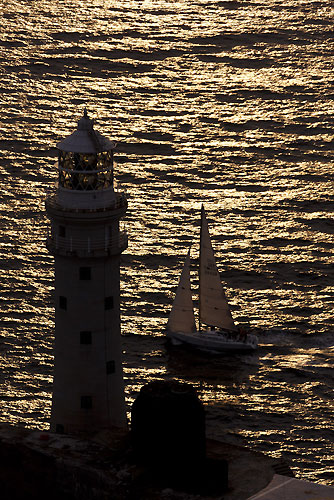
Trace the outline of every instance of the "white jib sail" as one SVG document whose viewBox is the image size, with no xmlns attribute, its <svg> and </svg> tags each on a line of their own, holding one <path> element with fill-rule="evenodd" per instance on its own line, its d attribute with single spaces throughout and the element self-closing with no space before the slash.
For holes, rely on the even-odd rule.
<svg viewBox="0 0 334 500">
<path fill-rule="evenodd" d="M 194 315 L 191 289 L 190 282 L 190 248 L 189 250 L 184 265 L 170 314 L 167 325 L 167 328 L 172 332 L 178 332 L 191 333 L 196 331 L 195 319 Z"/>
<path fill-rule="evenodd" d="M 230 330 L 236 330 L 230 310 L 221 282 L 215 259 L 208 228 L 204 207 L 202 205 L 201 218 L 200 260 L 200 322 L 210 326 L 214 326 Z"/>
</svg>

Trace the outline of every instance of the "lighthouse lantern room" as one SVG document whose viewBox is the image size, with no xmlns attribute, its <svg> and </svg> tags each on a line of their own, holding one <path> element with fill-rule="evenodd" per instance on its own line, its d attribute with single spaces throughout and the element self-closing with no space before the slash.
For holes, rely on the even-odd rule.
<svg viewBox="0 0 334 500">
<path fill-rule="evenodd" d="M 79 120 L 77 130 L 58 144 L 58 185 L 55 192 L 46 197 L 46 210 L 52 226 L 47 239 L 47 246 L 55 259 L 55 359 L 51 422 L 51 430 L 60 433 L 96 432 L 102 429 L 114 427 L 126 427 L 126 419 L 122 365 L 122 352 L 120 330 L 120 255 L 127 247 L 127 235 L 125 230 L 120 230 L 120 221 L 125 214 L 127 207 L 126 194 L 115 187 L 113 152 L 117 145 L 94 130 L 93 123 L 85 111 L 84 116 Z"/>
</svg>

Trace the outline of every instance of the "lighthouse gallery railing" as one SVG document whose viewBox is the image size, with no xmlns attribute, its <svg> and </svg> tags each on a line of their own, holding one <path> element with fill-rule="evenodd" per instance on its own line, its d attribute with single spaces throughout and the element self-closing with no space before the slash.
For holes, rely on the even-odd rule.
<svg viewBox="0 0 334 500">
<path fill-rule="evenodd" d="M 62 237 L 49 232 L 47 236 L 47 245 L 49 249 L 61 254 L 84 254 L 88 255 L 92 254 L 101 253 L 116 254 L 128 247 L 128 237 L 126 229 L 119 231 L 119 238 L 112 237 L 98 238 L 82 238 Z"/>
</svg>

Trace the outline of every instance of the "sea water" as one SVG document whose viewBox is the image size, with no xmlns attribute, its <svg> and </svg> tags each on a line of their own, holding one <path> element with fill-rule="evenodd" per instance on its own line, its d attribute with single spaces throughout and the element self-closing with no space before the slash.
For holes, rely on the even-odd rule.
<svg viewBox="0 0 334 500">
<path fill-rule="evenodd" d="M 333 444 L 333 304 L 334 300 L 333 235 L 333 6 L 329 0 L 194 1 L 69 0 L 27 1 L 1 0 L 2 25 L 0 37 L 1 109 L 0 123 L 1 239 L 1 421 L 47 430 L 51 404 L 54 324 L 53 313 L 53 259 L 44 248 L 48 224 L 43 199 L 57 178 L 55 144 L 74 129 L 86 106 L 99 131 L 118 142 L 116 176 L 128 194 L 129 207 L 126 218 L 130 246 L 122 256 L 121 277 L 125 383 L 129 409 L 141 386 L 152 380 L 173 378 L 193 383 L 206 407 L 208 435 L 287 459 L 296 476 L 334 485 Z M 165 345 L 164 329 L 185 256 L 192 243 L 194 298 L 196 304 L 200 204 L 204 203 L 220 272 L 236 323 L 260 330 L 258 352 L 249 355 L 212 358 L 185 352 L 170 352 Z"/>
</svg>

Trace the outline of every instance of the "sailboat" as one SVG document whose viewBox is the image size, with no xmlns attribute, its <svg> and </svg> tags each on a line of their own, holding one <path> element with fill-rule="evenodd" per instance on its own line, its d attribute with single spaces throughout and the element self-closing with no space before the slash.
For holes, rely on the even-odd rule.
<svg viewBox="0 0 334 500">
<path fill-rule="evenodd" d="M 228 302 L 223 289 L 216 263 L 208 227 L 205 211 L 202 204 L 201 215 L 199 273 L 199 323 L 197 328 L 195 318 L 190 279 L 190 249 L 188 251 L 167 324 L 167 336 L 171 341 L 173 345 L 185 344 L 199 350 L 215 352 L 236 351 L 252 351 L 258 348 L 258 340 L 256 336 L 236 327 L 233 320 Z"/>
</svg>

